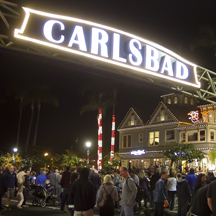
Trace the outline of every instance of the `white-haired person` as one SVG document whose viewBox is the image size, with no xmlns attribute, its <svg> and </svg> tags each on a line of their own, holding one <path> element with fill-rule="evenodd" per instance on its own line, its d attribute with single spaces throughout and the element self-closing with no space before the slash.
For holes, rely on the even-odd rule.
<svg viewBox="0 0 216 216">
<path fill-rule="evenodd" d="M 115 204 L 118 200 L 118 194 L 117 189 L 113 184 L 112 179 L 110 175 L 106 175 L 104 178 L 104 180 L 103 185 L 100 186 L 98 199 L 97 200 L 97 206 L 100 206 L 100 216 L 113 216 L 114 214 L 114 208 Z"/>
</svg>

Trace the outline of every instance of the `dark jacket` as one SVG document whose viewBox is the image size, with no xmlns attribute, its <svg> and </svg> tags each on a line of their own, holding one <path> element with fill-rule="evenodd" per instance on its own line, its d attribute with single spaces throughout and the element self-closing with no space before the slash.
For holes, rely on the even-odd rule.
<svg viewBox="0 0 216 216">
<path fill-rule="evenodd" d="M 64 172 L 63 173 L 62 178 L 60 184 L 62 187 L 63 188 L 69 188 L 70 183 L 70 179 L 71 173 L 72 172 L 66 171 Z"/>
<path fill-rule="evenodd" d="M 7 191 L 6 180 L 4 176 L 2 175 L 4 174 L 0 174 L 0 195 L 2 195 Z"/>
<path fill-rule="evenodd" d="M 18 185 L 17 176 L 15 172 L 11 173 L 9 172 L 6 174 L 5 175 L 6 184 L 7 188 L 11 188 L 18 187 Z"/>
<path fill-rule="evenodd" d="M 153 193 L 153 202 L 156 203 L 164 203 L 165 200 L 168 200 L 168 194 L 166 182 L 164 179 L 160 178 L 156 183 L 155 185 L 155 189 Z"/>
<path fill-rule="evenodd" d="M 196 215 L 201 216 L 210 216 L 212 212 L 211 211 L 208 205 L 207 201 L 207 197 L 208 185 L 206 185 L 204 186 L 198 190 L 192 201 L 191 212 Z"/>
<path fill-rule="evenodd" d="M 101 184 L 100 181 L 99 175 L 96 173 L 91 173 L 90 175 L 90 179 L 93 184 L 95 189 L 98 190 Z"/>
<path fill-rule="evenodd" d="M 189 202 L 191 197 L 190 194 L 190 189 L 188 183 L 185 179 L 179 179 L 177 182 L 177 196 L 179 199 L 179 200 L 183 199 L 188 198 Z"/>
<path fill-rule="evenodd" d="M 147 198 L 148 198 L 148 189 L 147 184 L 148 186 L 148 182 L 147 178 L 144 177 L 143 179 L 139 178 L 139 182 L 140 186 L 144 191 L 144 197 Z"/>
<path fill-rule="evenodd" d="M 88 179 L 89 175 L 89 169 L 87 168 L 82 168 L 80 175 L 80 178 L 73 183 L 70 191 L 69 198 L 70 196 L 69 203 L 70 204 L 74 204 L 74 207 L 75 211 L 86 211 L 94 208 L 95 200 L 94 195 L 93 197 L 94 191 L 94 187 L 92 182 Z"/>
<path fill-rule="evenodd" d="M 150 182 L 150 190 L 152 193 L 155 188 L 155 185 L 158 180 L 160 179 L 161 175 L 160 173 L 156 173 L 152 175 Z"/>
<path fill-rule="evenodd" d="M 25 188 L 29 189 L 30 187 L 30 176 L 24 175 L 24 179 L 23 186 L 25 186 Z"/>
<path fill-rule="evenodd" d="M 54 186 L 55 188 L 56 182 L 56 173 L 55 175 L 52 171 L 48 176 L 48 178 L 50 181 L 51 186 Z"/>
</svg>

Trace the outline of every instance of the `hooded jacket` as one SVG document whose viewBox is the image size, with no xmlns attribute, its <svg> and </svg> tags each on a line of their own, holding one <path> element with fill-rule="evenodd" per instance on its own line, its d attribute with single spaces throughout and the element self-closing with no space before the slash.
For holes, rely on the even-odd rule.
<svg viewBox="0 0 216 216">
<path fill-rule="evenodd" d="M 87 211 L 94 208 L 95 200 L 93 193 L 94 195 L 94 188 L 93 184 L 89 179 L 89 169 L 85 167 L 86 168 L 82 168 L 80 175 L 80 178 L 77 180 L 72 184 L 71 193 L 69 204 L 74 204 L 74 207 L 75 211 Z"/>
<path fill-rule="evenodd" d="M 178 199 L 181 199 L 179 200 L 187 198 L 190 200 L 191 196 L 190 195 L 190 189 L 187 181 L 185 180 L 187 179 L 179 179 L 177 183 L 177 195 Z"/>
</svg>

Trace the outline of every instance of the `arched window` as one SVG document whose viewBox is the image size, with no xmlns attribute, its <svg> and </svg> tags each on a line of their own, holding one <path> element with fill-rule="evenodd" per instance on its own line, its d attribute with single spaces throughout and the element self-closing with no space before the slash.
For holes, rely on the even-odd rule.
<svg viewBox="0 0 216 216">
<path fill-rule="evenodd" d="M 178 99 L 176 95 L 174 98 L 174 104 L 177 104 L 178 103 Z"/>
<path fill-rule="evenodd" d="M 187 104 L 188 104 L 188 99 L 187 95 L 184 99 L 184 103 Z"/>
<path fill-rule="evenodd" d="M 190 103 L 192 105 L 194 105 L 194 100 L 195 99 L 191 98 Z"/>
<path fill-rule="evenodd" d="M 168 104 L 171 104 L 171 98 L 168 98 Z"/>
</svg>

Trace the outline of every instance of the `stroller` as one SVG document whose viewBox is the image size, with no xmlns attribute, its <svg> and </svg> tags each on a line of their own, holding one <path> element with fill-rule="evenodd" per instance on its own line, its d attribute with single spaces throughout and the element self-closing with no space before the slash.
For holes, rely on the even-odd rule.
<svg viewBox="0 0 216 216">
<path fill-rule="evenodd" d="M 38 206 L 45 207 L 47 203 L 51 200 L 53 200 L 53 205 L 56 206 L 60 203 L 55 199 L 57 198 L 50 193 L 52 192 L 48 192 L 48 190 L 44 187 L 40 185 L 41 186 L 37 186 L 35 185 L 31 187 L 33 188 L 31 189 L 35 189 L 35 191 L 31 194 L 36 198 L 32 201 L 32 205 L 34 206 Z"/>
</svg>

